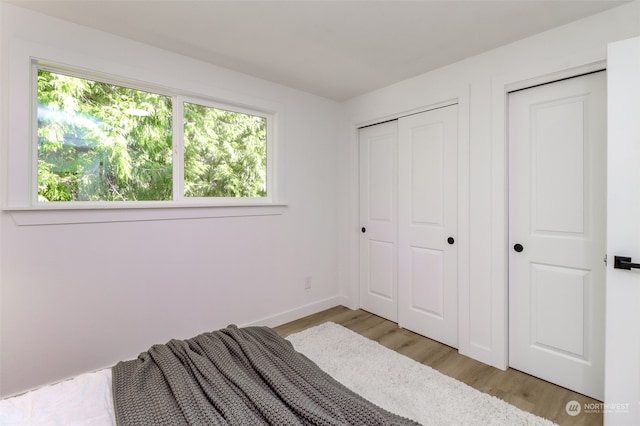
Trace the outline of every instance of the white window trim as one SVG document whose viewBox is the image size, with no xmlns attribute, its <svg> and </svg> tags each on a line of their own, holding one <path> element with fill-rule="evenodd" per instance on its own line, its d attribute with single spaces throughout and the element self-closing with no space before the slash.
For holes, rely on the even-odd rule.
<svg viewBox="0 0 640 426">
<path fill-rule="evenodd" d="M 7 145 L 9 149 L 4 161 L 8 171 L 5 180 L 5 197 L 2 201 L 2 209 L 12 215 L 16 224 L 26 225 L 114 222 L 129 221 L 189 219 L 242 216 L 265 216 L 283 214 L 288 205 L 281 200 L 277 159 L 278 115 L 281 105 L 244 95 L 238 95 L 236 100 L 226 92 L 224 96 L 218 96 L 214 93 L 197 93 L 177 87 L 151 81 L 144 81 L 117 71 L 117 64 L 111 67 L 93 63 L 92 59 L 70 52 L 63 52 L 47 46 L 21 40 L 13 40 L 10 57 L 9 76 L 13 89 L 8 99 L 9 104 L 16 107 L 7 108 L 9 128 Z M 34 140 L 36 133 L 33 129 L 34 104 L 37 100 L 37 89 L 33 82 L 33 74 L 38 66 L 87 78 L 94 79 L 174 97 L 174 105 L 181 105 L 184 101 L 267 117 L 267 196 L 258 198 L 184 197 L 182 192 L 174 192 L 174 199 L 169 201 L 85 202 L 59 202 L 43 203 L 37 201 L 37 171 L 33 166 L 37 163 Z M 183 166 L 174 146 L 174 168 Z M 174 120 L 174 133 L 179 127 L 180 145 L 182 130 L 179 120 Z M 93 69 L 105 69 L 97 73 Z"/>
<path fill-rule="evenodd" d="M 287 208 L 287 204 L 253 204 L 220 206 L 189 206 L 185 205 L 163 206 L 107 207 L 63 208 L 50 209 L 36 208 L 13 209 L 9 210 L 16 224 L 20 226 L 49 225 L 84 223 L 100 223 L 169 220 L 256 216 L 263 216 L 282 215 Z"/>
</svg>

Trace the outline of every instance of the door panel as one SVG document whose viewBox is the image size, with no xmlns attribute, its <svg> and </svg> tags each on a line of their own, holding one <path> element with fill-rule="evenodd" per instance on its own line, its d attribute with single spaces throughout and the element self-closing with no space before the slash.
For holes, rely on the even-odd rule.
<svg viewBox="0 0 640 426">
<path fill-rule="evenodd" d="M 368 254 L 369 258 L 369 287 L 368 291 L 372 295 L 390 300 L 394 299 L 395 290 L 394 286 L 395 280 L 393 276 L 394 272 L 393 266 L 395 262 L 395 249 L 394 244 L 390 242 L 380 241 L 369 239 L 368 244 L 369 250 Z"/>
<path fill-rule="evenodd" d="M 360 304 L 363 309 L 393 321 L 397 321 L 397 180 L 396 176 L 397 122 L 390 122 L 361 129 L 359 136 L 360 162 L 360 222 L 365 231 L 360 233 Z"/>
<path fill-rule="evenodd" d="M 509 269 L 509 356 L 512 367 L 598 399 L 603 397 L 604 314 L 606 194 L 606 73 L 600 72 L 512 93 L 509 97 L 509 231 L 510 238 Z M 515 244 L 522 244 L 523 250 L 519 252 L 514 249 Z"/>
<path fill-rule="evenodd" d="M 398 198 L 399 219 L 398 228 L 398 254 L 399 322 L 400 326 L 457 348 L 457 253 L 456 246 L 447 242 L 448 237 L 455 238 L 457 219 L 457 105 L 442 108 L 401 118 L 398 123 L 398 154 L 399 162 L 398 179 L 399 183 Z"/>
<path fill-rule="evenodd" d="M 410 151 L 411 155 L 411 182 L 411 223 L 442 228 L 443 224 L 443 189 L 444 184 L 442 159 L 444 150 L 443 143 L 443 122 L 437 122 L 414 127 L 411 131 Z M 402 124 L 407 125 L 407 120 L 401 120 Z"/>
<path fill-rule="evenodd" d="M 610 260 L 615 256 L 631 257 L 634 263 L 640 262 L 640 156 L 640 119 L 640 37 L 611 43 L 608 49 L 608 97 L 608 181 L 607 248 Z M 613 268 L 613 260 L 607 266 L 606 323 L 606 372 L 605 405 L 623 402 L 625 410 L 605 410 L 604 423 L 608 426 L 640 425 L 640 337 L 640 269 L 625 270 Z"/>
<path fill-rule="evenodd" d="M 444 315 L 443 304 L 443 284 L 444 280 L 443 273 L 443 251 L 421 248 L 412 247 L 410 263 L 411 265 L 411 292 L 410 299 L 412 304 L 410 308 L 436 318 L 442 319 Z"/>
<path fill-rule="evenodd" d="M 570 356 L 584 359 L 585 353 L 584 340 L 585 336 L 584 317 L 585 319 L 584 303 L 575 303 L 576 300 L 583 301 L 588 292 L 589 280 L 589 272 L 577 269 L 531 263 L 531 282 L 532 296 L 531 304 L 532 326 L 532 344 L 538 348 Z"/>
<path fill-rule="evenodd" d="M 535 232 L 553 232 L 582 234 L 584 230 L 583 216 L 584 208 L 585 181 L 584 176 L 584 112 L 585 96 L 578 96 L 565 99 L 543 102 L 531 108 L 531 113 L 535 120 L 532 129 L 535 133 L 531 139 L 533 194 L 531 201 L 533 205 L 532 225 Z M 550 172 L 554 170 L 562 171 L 562 179 Z"/>
</svg>

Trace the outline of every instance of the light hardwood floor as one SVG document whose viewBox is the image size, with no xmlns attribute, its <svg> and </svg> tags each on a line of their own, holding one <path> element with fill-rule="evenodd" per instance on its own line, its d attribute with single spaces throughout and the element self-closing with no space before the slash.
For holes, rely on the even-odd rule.
<svg viewBox="0 0 640 426">
<path fill-rule="evenodd" d="M 505 371 L 500 370 L 459 354 L 457 350 L 407 330 L 399 328 L 397 324 L 362 310 L 356 311 L 340 306 L 274 328 L 280 335 L 285 336 L 330 321 L 350 329 L 391 349 L 465 383 L 481 391 L 498 397 L 524 410 L 548 419 L 561 425 L 582 425 L 595 426 L 603 424 L 603 414 L 587 413 L 582 412 L 576 416 L 569 416 L 565 409 L 567 402 L 576 401 L 583 407 L 587 404 L 600 402 L 593 399 L 513 369 Z"/>
</svg>

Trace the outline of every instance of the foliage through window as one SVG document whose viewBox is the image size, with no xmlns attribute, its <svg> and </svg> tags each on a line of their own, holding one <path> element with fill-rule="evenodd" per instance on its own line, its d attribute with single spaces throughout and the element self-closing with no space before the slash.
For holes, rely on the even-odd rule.
<svg viewBox="0 0 640 426">
<path fill-rule="evenodd" d="M 267 196 L 267 118 L 260 116 L 183 101 L 181 96 L 159 94 L 73 76 L 39 67 L 37 74 L 37 175 L 38 202 L 118 201 L 169 201 L 181 198 L 241 197 L 258 198 Z M 179 122 L 184 127 L 176 132 L 173 121 L 177 110 L 182 112 Z M 182 167 L 176 167 L 176 159 L 183 159 Z"/>
<path fill-rule="evenodd" d="M 266 197 L 266 118 L 184 102 L 184 196 L 191 197 Z"/>
</svg>

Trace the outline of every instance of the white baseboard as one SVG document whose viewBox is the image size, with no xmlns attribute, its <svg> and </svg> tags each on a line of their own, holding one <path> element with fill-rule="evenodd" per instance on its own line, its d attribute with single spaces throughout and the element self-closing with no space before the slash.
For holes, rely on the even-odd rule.
<svg viewBox="0 0 640 426">
<path fill-rule="evenodd" d="M 330 308 L 341 305 L 346 305 L 348 301 L 344 296 L 336 296 L 315 302 L 290 310 L 276 314 L 254 321 L 245 324 L 239 325 L 239 327 L 254 326 L 262 326 L 275 327 Z"/>
<path fill-rule="evenodd" d="M 340 296 L 338 297 L 342 300 L 340 304 L 352 310 L 356 310 L 360 309 L 360 307 L 358 303 L 349 298 L 345 296 Z"/>
</svg>

